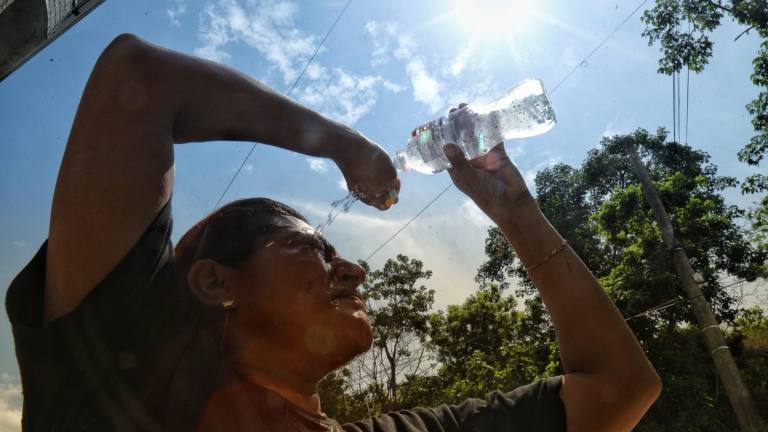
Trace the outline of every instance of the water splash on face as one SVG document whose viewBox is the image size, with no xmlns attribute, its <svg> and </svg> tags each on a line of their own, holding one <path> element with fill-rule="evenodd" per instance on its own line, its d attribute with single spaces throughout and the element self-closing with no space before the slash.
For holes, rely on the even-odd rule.
<svg viewBox="0 0 768 432">
<path fill-rule="evenodd" d="M 358 195 L 351 190 L 345 198 L 332 202 L 330 211 L 325 222 L 318 225 L 315 229 L 317 233 L 322 233 L 326 228 L 332 224 L 336 217 L 337 217 L 342 213 L 348 213 L 355 202 L 359 200 Z"/>
</svg>

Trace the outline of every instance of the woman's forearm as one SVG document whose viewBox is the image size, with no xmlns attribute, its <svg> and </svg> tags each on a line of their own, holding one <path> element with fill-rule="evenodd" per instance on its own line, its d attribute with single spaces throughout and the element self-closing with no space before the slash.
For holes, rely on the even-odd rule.
<svg viewBox="0 0 768 432">
<path fill-rule="evenodd" d="M 570 247 L 561 248 L 563 239 L 538 208 L 533 198 L 529 197 L 517 205 L 512 218 L 500 227 L 525 266 L 535 266 L 529 273 L 552 319 L 557 335 L 563 368 L 568 373 L 578 372 L 608 376 L 617 376 L 630 373 L 639 379 L 655 380 L 655 372 L 643 352 L 637 340 L 620 313 L 589 270 Z"/>
<path fill-rule="evenodd" d="M 138 47 L 134 51 L 136 70 L 145 69 L 140 85 L 145 86 L 147 92 L 152 92 L 152 101 L 163 101 L 169 111 L 169 118 L 172 122 L 173 142 L 180 143 L 219 140 L 253 141 L 273 145 L 312 156 L 333 158 L 344 151 L 344 146 L 358 144 L 362 141 L 358 133 L 342 124 L 331 120 L 279 93 L 248 76 L 228 67 L 151 44 L 131 35 L 124 35 Z"/>
</svg>

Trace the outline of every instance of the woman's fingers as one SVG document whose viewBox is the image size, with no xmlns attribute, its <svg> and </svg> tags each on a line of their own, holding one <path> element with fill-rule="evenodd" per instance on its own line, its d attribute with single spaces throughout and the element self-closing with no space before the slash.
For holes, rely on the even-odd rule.
<svg viewBox="0 0 768 432">
<path fill-rule="evenodd" d="M 459 104 L 458 107 L 453 107 L 449 110 L 449 114 L 451 114 L 460 109 L 462 109 L 468 105 L 468 104 L 463 102 Z"/>
<path fill-rule="evenodd" d="M 456 185 L 461 190 L 466 192 L 466 187 L 470 185 L 473 177 L 475 176 L 474 169 L 466 158 L 462 150 L 456 144 L 448 144 L 443 147 L 444 153 L 453 166 L 448 170 L 449 174 Z"/>
</svg>

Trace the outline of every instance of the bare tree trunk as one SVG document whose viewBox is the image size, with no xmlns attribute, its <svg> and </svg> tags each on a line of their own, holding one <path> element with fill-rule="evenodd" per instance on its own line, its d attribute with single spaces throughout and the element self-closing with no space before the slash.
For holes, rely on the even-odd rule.
<svg viewBox="0 0 768 432">
<path fill-rule="evenodd" d="M 734 410 L 742 431 L 747 432 L 765 432 L 765 427 L 726 343 L 715 316 L 694 277 L 694 271 L 681 243 L 675 235 L 670 219 L 653 185 L 649 175 L 636 150 L 634 143 L 626 142 L 625 147 L 637 175 L 640 180 L 648 202 L 654 213 L 661 230 L 663 239 L 672 256 L 674 266 L 680 278 L 685 292 L 691 302 L 695 316 L 701 329 L 702 335 L 726 393 Z"/>
</svg>

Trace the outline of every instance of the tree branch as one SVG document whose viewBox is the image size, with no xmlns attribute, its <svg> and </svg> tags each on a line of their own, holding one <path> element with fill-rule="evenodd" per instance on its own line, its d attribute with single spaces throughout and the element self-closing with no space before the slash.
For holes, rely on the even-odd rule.
<svg viewBox="0 0 768 432">
<path fill-rule="evenodd" d="M 747 33 L 755 27 L 753 26 L 751 26 L 745 30 L 737 36 L 734 40 L 734 42 L 738 41 L 739 38 L 745 34 L 749 34 Z"/>
<path fill-rule="evenodd" d="M 732 10 L 729 8 L 722 5 L 718 2 L 716 2 L 712 0 L 706 0 L 706 3 L 716 7 L 717 8 L 725 11 L 732 14 Z"/>
</svg>

